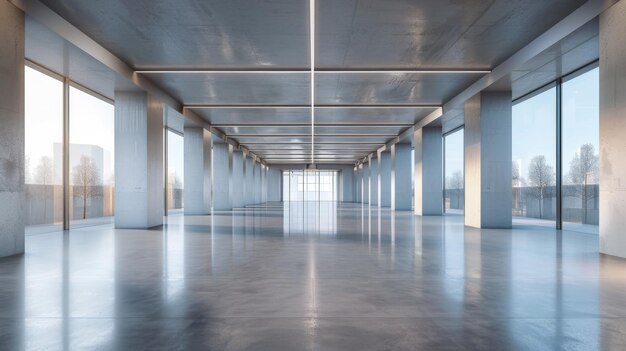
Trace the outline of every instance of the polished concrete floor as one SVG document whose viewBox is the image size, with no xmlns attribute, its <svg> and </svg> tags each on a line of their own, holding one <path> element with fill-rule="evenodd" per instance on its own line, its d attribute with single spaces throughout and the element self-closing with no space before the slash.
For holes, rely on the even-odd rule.
<svg viewBox="0 0 626 351">
<path fill-rule="evenodd" d="M 95 349 L 102 350 L 214 349 L 219 350 L 390 350 L 395 349 L 448 350 L 563 350 L 626 349 L 626 260 L 598 255 L 598 236 L 546 229 L 480 230 L 463 227 L 461 216 L 420 218 L 406 212 L 372 209 L 359 205 L 323 203 L 294 203 L 289 206 L 273 204 L 207 216 L 170 216 L 166 227 L 149 230 L 114 230 L 111 225 L 28 236 L 26 255 L 0 260 L 0 349 L 15 350 Z"/>
</svg>

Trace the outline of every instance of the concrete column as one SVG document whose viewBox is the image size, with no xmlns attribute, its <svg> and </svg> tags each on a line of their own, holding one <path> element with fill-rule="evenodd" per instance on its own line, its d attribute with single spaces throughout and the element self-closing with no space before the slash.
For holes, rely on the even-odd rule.
<svg viewBox="0 0 626 351">
<path fill-rule="evenodd" d="M 368 159 L 368 163 L 363 165 L 363 170 L 362 175 L 363 173 L 363 203 L 369 204 L 370 202 L 370 190 L 371 192 L 370 183 L 370 177 L 371 179 L 370 169 L 371 159 Z"/>
<path fill-rule="evenodd" d="M 245 188 L 244 199 L 245 205 L 250 205 L 254 204 L 254 160 L 250 157 L 246 157 L 245 162 L 245 178 L 244 182 L 245 184 Z"/>
<path fill-rule="evenodd" d="M 412 205 L 411 200 L 412 197 L 411 192 L 412 183 L 411 185 L 411 144 L 399 143 L 391 146 L 391 159 L 392 169 L 391 182 L 391 205 L 393 210 L 411 210 Z"/>
<path fill-rule="evenodd" d="M 356 184 L 356 190 L 357 202 L 362 203 L 363 203 L 363 166 L 364 165 L 360 164 L 357 169 Z"/>
<path fill-rule="evenodd" d="M 414 204 L 415 214 L 424 216 L 429 215 L 443 215 L 443 162 L 442 127 L 430 127 L 419 129 L 414 132 L 415 161 L 414 188 Z"/>
<path fill-rule="evenodd" d="M 184 127 L 184 165 L 185 169 L 184 190 L 184 211 L 185 215 L 205 215 L 211 213 L 212 197 L 212 180 L 211 163 L 212 135 L 208 130 L 200 127 Z"/>
<path fill-rule="evenodd" d="M 623 39 L 626 28 L 626 2 L 620 1 L 600 15 L 600 47 L 599 80 L 600 99 L 599 103 L 600 151 L 599 182 L 600 186 L 599 211 L 600 253 L 622 257 L 626 257 L 626 198 L 626 157 L 626 141 L 624 137 L 626 129 L 626 44 Z"/>
<path fill-rule="evenodd" d="M 25 220 L 24 215 L 25 198 L 24 189 L 25 165 L 24 166 L 25 153 L 24 76 L 24 55 L 25 29 L 24 13 L 8 1 L 1 1 L 0 6 L 0 141 L 0 257 L 24 253 Z"/>
<path fill-rule="evenodd" d="M 342 194 L 341 201 L 348 202 L 355 202 L 354 195 L 354 167 L 343 167 L 340 173 L 340 179 Z"/>
<path fill-rule="evenodd" d="M 243 166 L 244 168 L 243 152 L 238 150 L 233 150 L 232 157 L 232 163 L 233 167 L 232 176 L 230 180 L 231 185 L 232 189 L 232 208 L 240 208 L 244 207 L 244 181 Z"/>
<path fill-rule="evenodd" d="M 213 172 L 213 210 L 231 210 L 232 208 L 230 197 L 230 183 L 229 144 L 223 143 L 214 143 L 212 156 L 213 164 L 212 168 Z"/>
<path fill-rule="evenodd" d="M 263 203 L 267 202 L 267 184 L 268 186 L 267 179 L 267 168 L 265 165 L 261 165 L 261 203 Z"/>
<path fill-rule="evenodd" d="M 163 138 L 165 111 L 164 103 L 146 93 L 138 92 L 115 92 L 115 224 L 116 228 L 147 228 L 163 224 L 164 208 L 164 169 Z"/>
<path fill-rule="evenodd" d="M 370 185 L 370 204 L 374 206 L 378 206 L 378 197 L 379 193 L 378 188 L 379 178 L 378 174 L 379 170 L 379 157 L 370 157 L 369 167 L 370 175 L 369 181 Z"/>
<path fill-rule="evenodd" d="M 254 162 L 254 183 L 253 187 L 254 195 L 254 204 L 260 204 L 261 202 L 261 164 L 257 162 Z"/>
<path fill-rule="evenodd" d="M 271 202 L 281 201 L 282 181 L 282 174 L 279 168 L 273 167 L 268 167 L 268 194 L 267 201 L 273 201 Z"/>
<path fill-rule="evenodd" d="M 391 155 L 390 151 L 384 151 L 380 153 L 379 162 L 379 207 L 391 207 Z"/>
<path fill-rule="evenodd" d="M 512 144 L 512 101 L 510 92 L 482 92 L 465 102 L 465 172 L 465 224 L 477 228 L 510 228 L 512 220 L 511 162 Z"/>
</svg>

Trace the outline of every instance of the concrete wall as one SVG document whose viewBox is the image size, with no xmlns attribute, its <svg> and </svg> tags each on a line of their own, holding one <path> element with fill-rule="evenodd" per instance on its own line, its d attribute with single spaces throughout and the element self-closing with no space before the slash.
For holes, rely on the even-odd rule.
<svg viewBox="0 0 626 351">
<path fill-rule="evenodd" d="M 164 207 L 163 158 L 163 134 L 165 111 L 163 103 L 145 93 L 131 92 L 115 92 L 115 177 L 116 181 L 115 194 L 115 227 L 120 228 L 147 228 L 163 224 Z"/>
<path fill-rule="evenodd" d="M 414 206 L 415 214 L 420 215 L 443 215 L 443 160 L 442 131 L 441 127 L 429 127 L 419 129 L 414 132 L 415 161 L 414 188 Z"/>
<path fill-rule="evenodd" d="M 464 134 L 465 152 L 465 225 L 480 228 L 510 228 L 512 220 L 511 156 L 512 152 L 512 105 L 510 92 L 484 92 L 473 97 L 465 103 L 465 130 Z"/>
<path fill-rule="evenodd" d="M 184 213 L 187 215 L 200 215 L 209 214 L 211 210 L 212 181 L 211 162 L 212 135 L 208 130 L 198 127 L 188 127 L 184 129 L 184 165 L 185 169 L 184 192 L 185 205 L 184 206 Z"/>
<path fill-rule="evenodd" d="M 380 158 L 379 187 L 379 207 L 391 207 L 391 154 L 388 150 L 380 153 Z"/>
<path fill-rule="evenodd" d="M 232 176 L 230 180 L 232 187 L 232 208 L 239 208 L 244 207 L 244 187 L 242 186 L 244 182 L 243 165 L 243 155 L 242 151 L 234 150 L 232 154 Z"/>
<path fill-rule="evenodd" d="M 600 216 L 599 220 L 600 240 L 600 252 L 611 255 L 622 257 L 626 257 L 626 195 L 626 141 L 626 43 L 623 38 L 626 31 L 626 1 L 620 1 L 604 12 L 600 17 L 600 153 L 600 175 L 599 179 L 600 189 Z"/>
<path fill-rule="evenodd" d="M 225 143 L 214 143 L 213 148 L 212 159 L 213 163 L 212 167 L 213 173 L 213 210 L 228 210 L 232 209 L 230 198 L 230 183 L 229 179 L 230 175 L 229 168 L 229 145 Z"/>
<path fill-rule="evenodd" d="M 0 257 L 24 253 L 24 236 L 25 230 L 24 205 L 25 200 L 24 187 L 24 147 L 25 127 L 24 104 L 24 13 L 7 1 L 1 1 L 0 6 L 0 150 Z"/>
</svg>

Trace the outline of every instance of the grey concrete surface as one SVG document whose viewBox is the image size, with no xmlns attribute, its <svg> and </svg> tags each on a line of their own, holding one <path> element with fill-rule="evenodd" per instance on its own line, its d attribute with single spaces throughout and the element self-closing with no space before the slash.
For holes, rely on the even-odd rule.
<svg viewBox="0 0 626 351">
<path fill-rule="evenodd" d="M 442 131 L 442 127 L 428 127 L 419 129 L 414 132 L 415 161 L 414 178 L 414 212 L 418 215 L 443 215 L 443 154 Z"/>
<path fill-rule="evenodd" d="M 164 207 L 163 150 L 163 134 L 165 111 L 163 103 L 146 93 L 128 92 L 117 91 L 115 95 L 115 223 L 117 228 L 147 228 L 163 224 Z"/>
<path fill-rule="evenodd" d="M 510 228 L 512 221 L 511 163 L 512 145 L 512 103 L 510 92 L 484 92 L 475 96 L 465 103 L 464 161 L 465 189 L 465 224 L 471 226 L 479 228 Z"/>
<path fill-rule="evenodd" d="M 185 170 L 184 193 L 184 211 L 186 215 L 198 215 L 209 214 L 211 210 L 212 182 L 211 159 L 212 135 L 208 130 L 198 127 L 184 127 L 184 164 Z"/>
<path fill-rule="evenodd" d="M 0 59 L 0 225 L 0 257 L 24 253 L 24 245 L 25 221 L 24 214 L 25 197 L 24 188 L 24 154 L 25 150 L 24 89 L 24 14 L 10 2 L 4 1 L 0 5 L 0 46 L 1 50 Z"/>
<path fill-rule="evenodd" d="M 612 255 L 626 257 L 626 234 L 624 230 L 626 226 L 626 189 L 624 185 L 626 173 L 626 140 L 624 136 L 626 132 L 626 91 L 624 87 L 626 83 L 626 45 L 623 39 L 623 35 L 626 28 L 626 2 L 621 1 L 603 13 L 600 17 L 600 143 L 600 175 L 599 179 L 600 189 L 600 251 Z"/>
<path fill-rule="evenodd" d="M 112 350 L 200 350 L 560 350 L 620 350 L 626 348 L 626 307 L 624 299 L 626 261 L 598 254 L 597 236 L 550 229 L 489 230 L 464 227 L 462 216 L 418 217 L 409 212 L 395 212 L 353 204 L 313 203 L 303 208 L 302 202 L 285 205 L 279 203 L 207 216 L 169 216 L 165 227 L 151 230 L 115 230 L 111 225 L 72 230 L 68 236 L 58 232 L 27 237 L 26 255 L 0 259 L 0 348 L 11 350 L 85 349 Z"/>
</svg>

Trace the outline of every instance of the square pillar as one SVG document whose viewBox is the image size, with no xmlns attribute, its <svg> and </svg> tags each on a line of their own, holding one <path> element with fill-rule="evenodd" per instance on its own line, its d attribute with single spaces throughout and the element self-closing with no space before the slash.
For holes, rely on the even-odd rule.
<svg viewBox="0 0 626 351">
<path fill-rule="evenodd" d="M 415 214 L 423 216 L 433 215 L 438 216 L 443 214 L 443 160 L 442 127 L 428 127 L 419 129 L 414 132 L 415 161 L 414 188 L 414 206 Z"/>
<path fill-rule="evenodd" d="M 369 169 L 370 175 L 369 179 L 370 195 L 369 201 L 372 206 L 378 206 L 378 188 L 379 178 L 378 174 L 379 170 L 379 157 L 370 157 L 369 164 Z"/>
<path fill-rule="evenodd" d="M 165 107 L 162 102 L 144 92 L 123 92 L 117 91 L 115 95 L 115 222 L 116 228 L 149 228 L 163 224 L 164 208 L 164 130 Z"/>
<path fill-rule="evenodd" d="M 184 127 L 184 166 L 185 170 L 184 189 L 184 200 L 185 198 L 184 211 L 185 215 L 203 215 L 210 214 L 212 205 L 212 179 L 211 162 L 212 134 L 206 129 L 199 127 Z"/>
<path fill-rule="evenodd" d="M 25 203 L 24 183 L 25 171 L 25 125 L 24 102 L 25 98 L 24 89 L 24 57 L 25 29 L 24 13 L 8 1 L 1 1 L 0 6 L 0 46 L 2 51 L 0 55 L 0 209 L 0 257 L 24 253 L 25 227 L 24 209 Z"/>
<path fill-rule="evenodd" d="M 390 151 L 383 151 L 379 153 L 379 173 L 378 171 L 379 179 L 379 184 L 378 188 L 379 192 L 379 202 L 378 207 L 391 207 L 391 155 Z"/>
<path fill-rule="evenodd" d="M 391 202 L 392 210 L 412 210 L 412 197 L 411 190 L 412 186 L 411 181 L 411 145 L 406 143 L 398 143 L 391 146 L 391 173 Z"/>
<path fill-rule="evenodd" d="M 268 192 L 267 201 L 274 202 L 281 201 L 282 181 L 282 174 L 278 168 L 274 167 L 268 167 Z"/>
<path fill-rule="evenodd" d="M 245 157 L 244 178 L 244 205 L 250 205 L 254 204 L 254 196 L 253 189 L 254 183 L 253 179 L 254 177 L 253 173 L 254 169 L 254 160 L 250 157 Z"/>
<path fill-rule="evenodd" d="M 359 164 L 358 169 L 357 167 L 356 186 L 356 192 L 357 202 L 362 203 L 363 203 L 363 164 Z"/>
<path fill-rule="evenodd" d="M 232 208 L 240 208 L 244 207 L 244 178 L 243 169 L 244 165 L 243 152 L 238 150 L 233 150 L 232 155 L 232 175 L 231 179 L 232 191 Z"/>
<path fill-rule="evenodd" d="M 213 210 L 231 210 L 232 208 L 230 198 L 230 166 L 229 149 L 230 145 L 225 143 L 214 143 L 213 146 L 212 159 L 213 163 L 212 167 L 213 175 Z"/>
<path fill-rule="evenodd" d="M 253 165 L 254 173 L 254 183 L 253 187 L 254 197 L 254 204 L 260 204 L 261 202 L 261 164 L 255 161 Z"/>
<path fill-rule="evenodd" d="M 465 199 L 465 225 L 480 228 L 510 228 L 512 223 L 511 159 L 512 149 L 512 100 L 510 92 L 482 92 L 465 102 Z"/>
<path fill-rule="evenodd" d="M 602 13 L 600 19 L 599 105 L 600 160 L 599 171 L 600 194 L 599 199 L 599 213 L 600 253 L 626 258 L 626 195 L 626 151 L 626 96 L 626 44 L 623 39 L 626 28 L 626 2 L 620 1 Z"/>
<path fill-rule="evenodd" d="M 371 174 L 370 171 L 371 157 L 368 157 L 368 163 L 363 165 L 363 203 L 369 204 L 370 202 L 370 194 L 371 190 L 370 183 Z"/>
</svg>

